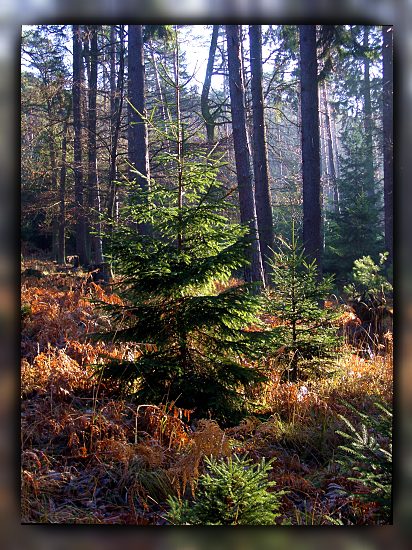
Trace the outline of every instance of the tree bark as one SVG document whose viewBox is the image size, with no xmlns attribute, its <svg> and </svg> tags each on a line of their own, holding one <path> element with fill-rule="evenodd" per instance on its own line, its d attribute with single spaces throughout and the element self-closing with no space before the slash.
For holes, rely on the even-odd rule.
<svg viewBox="0 0 412 550">
<path fill-rule="evenodd" d="M 128 91 L 129 107 L 128 112 L 129 116 L 128 137 L 128 154 L 129 162 L 132 167 L 129 172 L 129 180 L 135 180 L 140 189 L 147 192 L 150 188 L 150 178 L 148 148 L 148 132 L 147 125 L 145 121 L 146 112 L 145 105 L 145 75 L 143 41 L 143 32 L 142 25 L 129 25 L 128 62 Z M 139 229 L 140 233 L 145 234 L 149 233 L 150 229 L 147 224 L 139 224 Z"/>
<path fill-rule="evenodd" d="M 320 169 L 319 120 L 318 95 L 317 59 L 316 44 L 316 25 L 299 25 L 300 43 L 301 100 L 301 122 L 302 156 L 303 200 L 303 245 L 305 249 L 305 253 L 309 260 L 315 260 L 318 268 L 319 277 L 322 271 L 322 255 L 323 247 L 321 227 Z"/>
<path fill-rule="evenodd" d="M 75 190 L 76 233 L 76 252 L 79 257 L 79 261 L 81 265 L 85 265 L 89 264 L 86 246 L 86 228 L 84 206 L 84 188 L 82 158 L 82 124 L 81 120 L 82 86 L 83 82 L 82 75 L 82 41 L 80 25 L 73 25 L 73 86 L 72 90 L 73 98 L 73 116 L 74 138 L 74 168 Z"/>
<path fill-rule="evenodd" d="M 129 160 L 131 164 L 140 174 L 131 173 L 131 179 L 136 179 L 141 189 L 148 190 L 149 167 L 148 156 L 148 149 L 147 126 L 144 119 L 145 115 L 145 90 L 144 83 L 145 73 L 143 51 L 143 37 L 142 25 L 129 25 L 128 75 L 129 120 L 128 134 Z"/>
<path fill-rule="evenodd" d="M 232 125 L 236 169 L 238 184 L 241 223 L 248 226 L 251 240 L 251 246 L 249 252 L 250 267 L 245 269 L 245 281 L 258 281 L 264 284 L 264 276 L 259 241 L 253 180 L 253 176 L 251 168 L 250 153 L 246 129 L 246 120 L 243 76 L 240 46 L 239 25 L 226 25 L 230 95 L 231 103 Z"/>
<path fill-rule="evenodd" d="M 52 108 L 50 100 L 47 100 L 47 110 L 49 122 L 50 125 L 48 131 L 49 152 L 50 164 L 51 184 L 51 188 L 54 195 L 56 198 L 58 193 L 57 174 L 56 149 L 55 139 L 52 122 L 53 118 Z M 52 211 L 52 256 L 55 261 L 58 257 L 58 216 L 55 206 L 53 206 Z"/>
<path fill-rule="evenodd" d="M 120 25 L 120 43 L 119 70 L 116 84 L 116 60 L 115 37 L 115 30 L 113 26 L 111 27 L 112 47 L 110 54 L 110 71 L 111 105 L 111 117 L 110 121 L 111 141 L 109 172 L 109 192 L 107 209 L 109 220 L 114 220 L 115 216 L 115 206 L 117 198 L 117 189 L 116 185 L 117 171 L 116 163 L 122 110 L 123 104 L 124 80 L 124 26 Z"/>
<path fill-rule="evenodd" d="M 384 167 L 384 208 L 385 230 L 385 247 L 389 254 L 388 261 L 393 263 L 393 60 L 393 27 L 385 24 L 382 29 L 383 37 L 383 145 Z"/>
<path fill-rule="evenodd" d="M 97 104 L 97 77 L 98 55 L 98 25 L 93 25 L 90 30 L 91 34 L 90 55 L 89 89 L 88 92 L 88 184 L 90 200 L 91 226 L 91 236 L 92 250 L 94 263 L 99 265 L 103 263 L 103 256 L 101 230 L 101 222 L 100 217 L 101 213 L 100 194 L 98 179 L 97 164 L 97 114 L 96 110 Z"/>
<path fill-rule="evenodd" d="M 364 29 L 363 46 L 365 54 L 364 59 L 364 81 L 363 85 L 364 107 L 364 124 L 366 148 L 366 175 L 367 179 L 366 184 L 366 191 L 369 197 L 373 198 L 375 194 L 374 169 L 373 134 L 372 136 L 372 112 L 370 86 L 370 61 L 367 55 L 369 48 L 369 29 L 366 25 Z"/>
<path fill-rule="evenodd" d="M 327 155 L 328 174 L 332 185 L 333 193 L 333 204 L 335 214 L 339 213 L 339 195 L 334 156 L 334 151 L 331 124 L 331 118 L 329 100 L 327 90 L 326 81 L 324 81 L 322 87 L 325 110 L 325 127 L 326 133 Z"/>
<path fill-rule="evenodd" d="M 274 238 L 271 197 L 269 185 L 268 162 L 264 113 L 262 82 L 263 73 L 262 62 L 262 25 L 252 25 L 249 27 L 250 47 L 251 82 L 253 128 L 253 163 L 255 186 L 255 201 L 260 247 L 264 270 L 266 284 L 270 279 L 270 262 L 273 255 L 272 251 Z"/>
<path fill-rule="evenodd" d="M 201 99 L 201 110 L 206 126 L 207 140 L 209 144 L 215 143 L 215 130 L 216 126 L 214 117 L 210 110 L 209 97 L 215 57 L 217 45 L 219 29 L 220 25 L 213 25 L 213 29 L 210 46 L 205 78 L 202 90 Z"/>
<path fill-rule="evenodd" d="M 177 168 L 178 190 L 179 230 L 177 236 L 177 247 L 180 252 L 183 245 L 182 215 L 184 191 L 183 172 L 183 165 L 184 161 L 183 154 L 183 130 L 181 118 L 180 92 L 179 69 L 179 57 L 178 42 L 177 29 L 175 25 L 175 43 L 176 45 L 173 54 L 174 55 L 173 62 L 175 89 L 176 123 L 176 150 Z"/>
<path fill-rule="evenodd" d="M 66 165 L 67 145 L 68 123 L 67 118 L 64 123 L 62 144 L 61 161 L 59 188 L 59 201 L 60 205 L 59 214 L 58 247 L 58 264 L 62 265 L 66 264 L 65 232 L 66 216 L 65 200 L 66 188 Z"/>
</svg>

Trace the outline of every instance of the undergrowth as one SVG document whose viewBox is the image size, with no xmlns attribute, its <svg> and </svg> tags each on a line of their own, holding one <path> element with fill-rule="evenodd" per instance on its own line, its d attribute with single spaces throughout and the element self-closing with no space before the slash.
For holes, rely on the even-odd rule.
<svg viewBox="0 0 412 550">
<path fill-rule="evenodd" d="M 269 495 L 278 494 L 275 523 L 298 525 L 370 525 L 388 522 L 388 500 L 380 507 L 375 496 L 376 485 L 362 482 L 362 461 L 343 460 L 341 447 L 350 444 L 344 432 L 354 435 L 349 429 L 377 419 L 377 402 L 390 412 L 392 400 L 392 335 L 388 333 L 385 350 L 369 359 L 359 356 L 355 348 L 344 346 L 331 373 L 292 382 L 282 381 L 282 369 L 274 357 L 264 367 L 268 379 L 247 396 L 254 404 L 254 411 L 235 426 L 223 429 L 214 418 L 195 419 L 192 410 L 179 408 L 174 401 L 137 403 L 122 397 L 115 382 L 94 378 L 92 366 L 114 360 L 133 360 L 143 351 L 137 346 L 89 341 L 88 334 L 111 328 L 109 320 L 96 302 L 121 303 L 109 287 L 104 289 L 92 282 L 86 273 L 74 272 L 58 273 L 51 262 L 26 262 L 24 268 L 37 269 L 41 274 L 22 276 L 21 397 L 21 518 L 23 523 L 166 525 L 171 502 L 200 502 L 200 481 L 210 474 L 210 464 L 225 464 L 247 454 L 251 471 L 265 460 L 272 467 L 266 471 Z M 280 321 L 264 314 L 261 321 L 272 326 Z M 344 313 L 336 324 L 345 325 L 349 317 Z M 377 439 L 380 447 L 389 439 Z M 390 486 L 391 478 L 385 478 L 385 487 Z"/>
</svg>

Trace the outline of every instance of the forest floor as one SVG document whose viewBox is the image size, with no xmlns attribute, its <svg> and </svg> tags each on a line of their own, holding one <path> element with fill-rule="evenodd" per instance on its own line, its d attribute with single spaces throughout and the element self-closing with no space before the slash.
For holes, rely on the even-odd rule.
<svg viewBox="0 0 412 550">
<path fill-rule="evenodd" d="M 259 413 L 246 418 L 237 426 L 223 429 L 212 419 L 193 421 L 190 411 L 180 409 L 173 404 L 138 404 L 119 395 L 116 387 L 93 377 L 93 365 L 111 358 L 123 358 L 133 352 L 129 347 L 92 342 L 87 335 L 109 327 L 110 323 L 94 301 L 115 302 L 121 299 L 93 282 L 86 273 L 73 271 L 59 272 L 53 262 L 34 260 L 24 261 L 22 276 L 21 395 L 21 519 L 23 523 L 166 525 L 167 495 L 175 495 L 190 499 L 196 487 L 196 481 L 204 469 L 204 457 L 247 454 L 256 463 L 263 457 L 275 458 L 269 479 L 277 483 L 273 490 L 284 490 L 278 522 L 296 525 L 368 525 L 380 523 L 379 503 L 361 498 L 371 489 L 350 479 L 352 472 L 338 463 L 339 447 L 346 442 L 337 430 L 348 431 L 341 415 L 359 427 L 359 419 L 348 404 L 371 417 L 380 414 L 374 403 L 379 402 L 391 409 L 393 382 L 391 335 L 387 335 L 387 350 L 371 358 L 361 357 L 357 350 L 345 345 L 336 361 L 334 373 L 293 383 L 282 381 L 279 367 L 275 363 L 268 366 L 269 382 L 260 388 L 255 400 L 260 403 Z M 347 322 L 351 316 L 342 315 L 341 324 Z"/>
</svg>

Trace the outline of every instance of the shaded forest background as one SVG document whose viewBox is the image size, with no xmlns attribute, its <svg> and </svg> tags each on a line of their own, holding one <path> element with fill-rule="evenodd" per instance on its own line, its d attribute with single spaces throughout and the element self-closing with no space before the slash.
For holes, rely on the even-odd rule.
<svg viewBox="0 0 412 550">
<path fill-rule="evenodd" d="M 300 66 L 299 28 L 291 26 L 251 26 L 251 40 L 245 26 L 240 40 L 245 114 L 243 122 L 252 156 L 242 169 L 235 166 L 234 140 L 239 112 L 231 113 L 229 67 L 224 26 L 210 26 L 210 45 L 207 41 L 207 28 L 196 38 L 196 27 L 175 29 L 153 25 L 141 30 L 141 42 L 133 43 L 131 54 L 127 26 L 94 26 L 90 27 L 40 26 L 23 32 L 22 105 L 22 242 L 48 251 L 62 265 L 67 255 L 78 255 L 83 266 L 105 262 L 104 234 L 108 219 L 118 219 L 120 207 L 129 199 L 124 182 L 130 175 L 130 164 L 145 176 L 150 166 L 150 178 L 167 185 L 168 175 L 163 158 L 165 151 L 177 155 L 176 136 L 171 135 L 178 116 L 184 132 L 182 147 L 215 149 L 224 161 L 219 177 L 240 207 L 236 219 L 244 222 L 251 199 L 243 195 L 243 188 L 253 190 L 261 247 L 274 246 L 273 235 L 289 238 L 293 219 L 309 254 L 309 246 L 320 267 L 344 280 L 356 259 L 369 254 L 377 263 L 379 252 L 388 251 L 388 266 L 392 258 L 392 106 L 391 28 L 356 26 L 318 26 L 311 66 L 305 59 Z M 201 87 L 196 85 L 187 65 L 188 52 L 194 40 L 203 40 L 205 51 L 210 47 L 206 75 Z M 317 89 L 318 111 L 310 128 L 302 94 L 303 78 L 312 70 L 309 80 Z M 308 132 L 307 142 L 319 135 L 319 152 L 302 151 L 302 132 Z M 252 172 L 252 158 L 254 163 L 251 183 L 242 186 L 239 170 Z M 259 142 L 259 127 L 256 116 L 264 117 L 264 139 Z M 258 50 L 263 43 L 263 63 L 253 63 Z M 261 84 L 263 114 L 256 115 Z M 146 124 L 131 126 L 142 113 Z M 311 154 L 316 167 L 308 165 Z"/>
</svg>

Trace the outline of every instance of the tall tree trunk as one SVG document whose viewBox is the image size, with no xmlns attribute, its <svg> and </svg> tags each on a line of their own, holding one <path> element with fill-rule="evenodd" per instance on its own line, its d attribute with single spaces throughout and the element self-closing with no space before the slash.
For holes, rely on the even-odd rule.
<svg viewBox="0 0 412 550">
<path fill-rule="evenodd" d="M 183 165 L 184 161 L 183 154 L 183 130 L 181 118 L 180 91 L 179 68 L 179 55 L 177 29 L 175 25 L 175 45 L 173 63 L 174 72 L 175 94 L 176 118 L 176 123 L 177 127 L 176 134 L 176 150 L 177 168 L 178 192 L 179 230 L 177 236 L 177 247 L 179 251 L 182 250 L 184 234 L 183 236 L 182 219 L 183 199 L 184 193 L 183 170 Z"/>
<path fill-rule="evenodd" d="M 116 50 L 116 29 L 114 25 L 110 25 L 110 40 L 109 63 L 110 102 L 110 149 L 109 172 L 109 189 L 107 203 L 107 212 L 109 220 L 113 220 L 115 196 L 116 196 L 116 183 L 115 183 L 117 172 L 116 162 L 117 154 L 117 144 L 115 139 L 116 117 Z"/>
<path fill-rule="evenodd" d="M 263 73 L 262 62 L 262 25 L 252 25 L 249 27 L 250 47 L 251 83 L 253 121 L 253 163 L 255 186 L 255 198 L 257 219 L 260 247 L 266 282 L 270 281 L 270 261 L 273 255 L 272 251 L 274 238 L 271 198 L 269 185 L 268 162 L 264 113 L 262 82 Z"/>
<path fill-rule="evenodd" d="M 388 262 L 393 263 L 393 60 L 393 27 L 386 25 L 382 27 L 383 39 L 383 145 L 384 167 L 384 208 L 385 230 L 385 247 L 389 254 Z"/>
<path fill-rule="evenodd" d="M 129 101 L 128 152 L 129 163 L 133 167 L 130 171 L 129 176 L 129 180 L 136 180 L 137 184 L 141 190 L 146 191 L 150 190 L 150 178 L 148 148 L 148 132 L 147 125 L 145 121 L 146 112 L 145 107 L 145 75 L 143 41 L 143 32 L 142 25 L 129 25 L 128 62 L 128 97 Z M 148 224 L 139 224 L 139 231 L 143 234 L 147 234 L 149 230 Z"/>
<path fill-rule="evenodd" d="M 110 25 L 109 38 L 110 42 L 109 57 L 109 75 L 110 97 L 111 128 L 111 134 L 113 133 L 113 129 L 112 118 L 115 111 L 116 97 L 116 48 L 117 36 L 116 29 L 115 25 Z M 122 40 L 122 37 L 119 38 Z M 121 35 L 121 29 L 120 32 Z"/>
<path fill-rule="evenodd" d="M 339 179 L 340 177 L 339 154 L 338 141 L 336 129 L 336 114 L 335 109 L 330 110 L 330 104 L 329 107 L 330 112 L 331 132 L 332 142 L 334 153 L 334 162 L 335 166 L 336 178 Z M 340 210 L 340 203 L 339 208 Z"/>
<path fill-rule="evenodd" d="M 109 220 L 114 220 L 115 216 L 117 192 L 116 182 L 117 174 L 117 167 L 116 163 L 122 110 L 123 104 L 124 80 L 124 26 L 120 25 L 120 43 L 119 70 L 116 84 L 116 59 L 115 36 L 115 30 L 113 26 L 111 28 L 111 42 L 113 46 L 110 53 L 111 58 L 110 63 L 110 78 L 111 100 L 111 117 L 110 121 L 111 141 L 109 172 L 109 192 L 107 209 Z"/>
<path fill-rule="evenodd" d="M 82 95 L 82 41 L 80 25 L 73 25 L 73 88 L 72 92 L 73 98 L 73 116 L 74 138 L 74 168 L 75 190 L 76 233 L 76 250 L 80 264 L 85 265 L 89 264 L 86 246 L 86 228 L 84 206 L 84 189 L 82 159 L 82 126 L 81 117 Z"/>
<path fill-rule="evenodd" d="M 61 266 L 66 264 L 65 234 L 66 214 L 65 204 L 66 184 L 66 163 L 67 145 L 68 123 L 67 118 L 64 123 L 62 144 L 61 161 L 59 188 L 59 201 L 60 205 L 59 212 L 58 246 L 58 262 Z"/>
<path fill-rule="evenodd" d="M 82 75 L 82 80 L 85 84 L 84 88 L 86 92 L 82 94 L 83 106 L 82 104 L 83 121 L 83 125 L 86 130 L 89 128 L 89 116 L 88 93 L 88 88 L 90 81 L 90 46 L 89 42 L 90 38 L 90 30 L 88 25 L 84 25 L 83 52 Z M 86 235 L 85 233 L 87 257 L 90 265 L 92 255 L 92 242 L 91 231 L 90 208 L 92 201 L 91 190 L 90 186 L 85 183 L 84 190 L 85 195 L 84 199 L 85 217 Z M 87 137 L 88 139 L 88 132 L 86 132 Z"/>
<path fill-rule="evenodd" d="M 323 94 L 319 96 L 319 113 L 320 135 L 320 147 L 321 169 L 321 183 L 324 177 L 328 183 L 328 197 L 329 195 L 329 169 L 327 149 L 326 124 L 326 110 L 324 98 Z"/>
<path fill-rule="evenodd" d="M 144 65 L 142 25 L 129 25 L 128 73 L 129 124 L 128 129 L 128 146 L 129 160 L 131 164 L 140 174 L 132 174 L 132 179 L 136 179 L 139 185 L 142 189 L 147 190 L 149 173 L 148 156 L 147 126 L 144 119 L 145 115 L 145 89 L 144 85 L 145 71 Z"/>
<path fill-rule="evenodd" d="M 90 81 L 90 46 L 89 44 L 90 36 L 89 26 L 85 25 L 83 27 L 82 43 L 83 45 L 82 53 L 81 76 L 82 86 L 84 91 L 81 95 L 82 107 L 81 105 L 82 117 L 82 127 L 86 130 L 86 143 L 88 137 L 89 116 L 88 95 L 88 84 Z M 90 187 L 88 186 L 86 181 L 84 181 L 84 195 L 83 202 L 84 212 L 85 234 L 86 252 L 88 261 L 87 266 L 90 265 L 92 253 L 92 245 L 90 229 L 91 229 L 90 220 L 90 211 L 89 207 L 92 200 Z M 84 168 L 84 173 L 83 178 L 86 180 L 87 170 L 87 164 Z M 82 146 L 86 152 L 87 144 L 83 141 Z"/>
<path fill-rule="evenodd" d="M 56 149 L 55 138 L 53 128 L 52 119 L 53 115 L 52 110 L 51 103 L 48 99 L 47 104 L 47 108 L 49 123 L 50 124 L 48 134 L 50 165 L 51 187 L 53 193 L 57 197 L 58 193 L 57 174 Z M 52 256 L 55 261 L 58 257 L 58 216 L 57 209 L 53 205 L 52 212 Z"/>
<path fill-rule="evenodd" d="M 90 30 L 91 34 L 89 86 L 88 97 L 88 184 L 90 199 L 91 227 L 92 231 L 91 238 L 94 263 L 101 265 L 104 261 L 103 256 L 101 230 L 101 222 L 100 217 L 101 213 L 100 194 L 98 179 L 97 164 L 97 114 L 96 110 L 97 102 L 97 78 L 98 56 L 98 25 L 93 25 Z"/>
<path fill-rule="evenodd" d="M 226 25 L 228 59 L 229 79 L 229 88 L 230 92 L 233 136 L 236 168 L 239 195 L 241 224 L 248 225 L 251 239 L 251 245 L 249 254 L 250 266 L 245 271 L 245 280 L 250 281 L 258 281 L 264 283 L 264 274 L 259 242 L 255 200 L 249 146 L 247 137 L 243 75 L 240 48 L 240 30 L 239 25 Z"/>
<path fill-rule="evenodd" d="M 230 104 L 230 95 L 229 76 L 227 56 L 227 40 L 224 40 L 222 46 L 222 58 L 223 80 L 223 95 L 225 103 Z M 228 143 L 231 136 L 232 130 L 232 126 L 226 117 L 224 125 L 224 135 L 225 143 Z M 228 163 L 232 165 L 234 161 L 233 151 L 232 147 L 227 147 L 227 155 Z M 224 31 L 226 34 L 226 29 Z"/>
<path fill-rule="evenodd" d="M 276 130 L 276 134 L 278 146 L 279 147 L 278 152 L 277 160 L 279 168 L 279 178 L 282 179 L 284 175 L 283 160 L 283 152 L 282 148 L 283 146 L 283 142 L 281 132 L 280 124 L 277 124 Z"/>
<path fill-rule="evenodd" d="M 316 25 L 299 25 L 300 45 L 301 100 L 302 171 L 303 183 L 303 242 L 306 256 L 311 260 L 316 260 L 319 276 L 322 270 L 322 256 L 323 246 L 321 225 L 320 169 L 319 130 L 318 85 L 316 41 Z"/>
<path fill-rule="evenodd" d="M 334 156 L 334 150 L 332 136 L 330 108 L 326 82 L 324 80 L 322 88 L 325 110 L 325 127 L 326 133 L 327 155 L 328 174 L 329 176 L 333 191 L 333 204 L 335 213 L 339 213 L 339 196 Z"/>
<path fill-rule="evenodd" d="M 373 131 L 372 133 L 372 110 L 371 103 L 370 80 L 370 61 L 368 57 L 369 45 L 369 26 L 364 26 L 363 47 L 365 53 L 364 60 L 364 80 L 363 85 L 364 107 L 364 123 L 366 147 L 366 190 L 369 197 L 374 197 L 375 193 L 374 170 Z"/>
<path fill-rule="evenodd" d="M 201 112 L 206 124 L 207 140 L 209 144 L 215 143 L 215 131 L 216 125 L 214 117 L 210 110 L 209 97 L 215 57 L 217 45 L 219 29 L 220 25 L 213 25 L 213 29 L 210 46 L 205 78 L 201 95 Z"/>
</svg>

